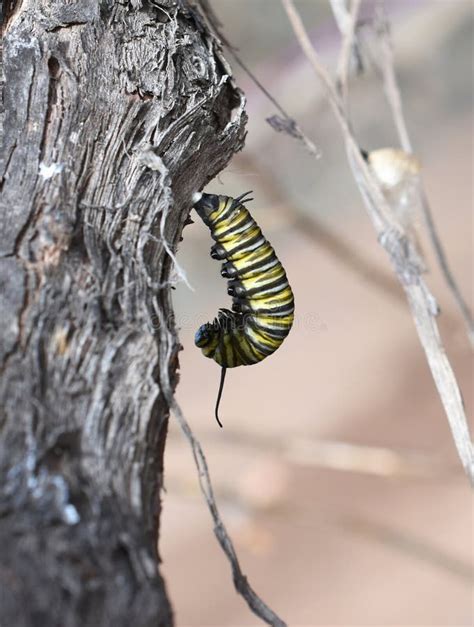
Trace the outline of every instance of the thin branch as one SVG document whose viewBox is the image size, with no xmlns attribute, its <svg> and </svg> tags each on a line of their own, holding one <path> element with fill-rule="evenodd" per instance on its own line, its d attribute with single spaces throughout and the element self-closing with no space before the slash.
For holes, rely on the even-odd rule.
<svg viewBox="0 0 474 627">
<path fill-rule="evenodd" d="M 379 10 L 375 28 L 380 46 L 381 52 L 381 62 L 377 61 L 382 71 L 385 92 L 387 100 L 392 111 L 392 115 L 398 134 L 401 146 L 406 153 L 413 153 L 412 146 L 403 112 L 401 95 L 395 73 L 394 66 L 393 51 L 388 22 L 385 16 L 379 7 Z"/>
<path fill-rule="evenodd" d="M 346 150 L 350 166 L 375 229 L 380 243 L 388 254 L 395 272 L 406 293 L 415 325 L 450 425 L 453 438 L 460 458 L 467 475 L 474 485 L 474 452 L 460 391 L 453 371 L 442 344 L 435 318 L 439 311 L 436 301 L 430 292 L 422 277 L 422 266 L 414 244 L 392 211 L 378 183 L 362 157 L 361 150 L 354 137 L 348 120 L 344 112 L 344 105 L 329 74 L 312 45 L 300 16 L 291 0 L 281 0 L 295 34 L 301 47 L 326 91 L 326 95 L 339 122 L 346 145 Z"/>
<path fill-rule="evenodd" d="M 348 7 L 351 0 L 329 0 L 333 15 L 340 31 L 343 34 L 347 32 L 351 11 Z M 352 62 L 354 67 L 357 72 L 361 72 L 363 69 L 363 60 L 357 35 L 355 34 L 353 38 L 351 49 L 349 50 L 350 54 L 349 63 Z M 356 8 L 352 5 L 352 9 L 359 13 L 359 7 Z M 357 24 L 356 19 L 353 24 Z"/>
<path fill-rule="evenodd" d="M 333 12 L 336 16 L 341 16 L 345 10 L 347 18 L 343 20 L 337 20 L 339 28 L 343 37 L 340 56 L 339 58 L 337 72 L 337 86 L 346 110 L 348 110 L 348 91 L 349 69 L 354 50 L 355 34 L 361 0 L 352 0 L 349 10 L 345 9 L 341 4 L 340 0 L 330 0 L 331 5 Z"/>
<path fill-rule="evenodd" d="M 175 348 L 173 335 L 169 330 L 156 297 L 153 297 L 153 309 L 160 322 L 160 347 L 162 351 L 160 358 L 160 381 L 162 392 L 182 431 L 191 448 L 198 473 L 199 485 L 214 523 L 214 533 L 231 566 L 234 585 L 237 592 L 244 598 L 252 612 L 266 623 L 275 627 L 286 627 L 286 623 L 263 601 L 253 589 L 241 569 L 237 555 L 231 539 L 221 518 L 216 502 L 206 458 L 199 442 L 195 436 L 175 398 L 169 378 L 169 367 Z"/>
<path fill-rule="evenodd" d="M 401 95 L 394 67 L 393 49 L 388 21 L 384 12 L 380 9 L 377 14 L 375 28 L 378 38 L 381 54 L 377 56 L 377 61 L 382 73 L 386 98 L 391 110 L 401 146 L 408 153 L 413 153 L 412 146 L 404 116 Z M 447 261 L 447 257 L 438 234 L 430 204 L 423 186 L 420 181 L 419 191 L 421 208 L 430 240 L 432 244 L 439 267 L 447 285 L 464 319 L 468 332 L 469 341 L 474 347 L 474 317 L 461 292 Z"/>
</svg>

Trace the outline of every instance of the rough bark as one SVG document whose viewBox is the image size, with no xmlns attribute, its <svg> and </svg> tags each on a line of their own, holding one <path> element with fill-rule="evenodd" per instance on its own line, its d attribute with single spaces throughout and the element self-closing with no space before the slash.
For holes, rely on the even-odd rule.
<svg viewBox="0 0 474 627">
<path fill-rule="evenodd" d="M 160 385 L 163 363 L 167 363 L 170 383 L 176 386 L 179 346 L 173 324 L 170 291 L 175 270 L 173 256 L 190 208 L 191 195 L 220 171 L 243 142 L 245 118 L 243 97 L 230 81 L 230 70 L 195 6 L 173 0 L 120 2 L 91 0 L 69 3 L 64 0 L 9 1 L 3 27 L 4 97 L 3 146 L 1 163 L 0 246 L 0 404 L 0 624 L 22 626 L 170 625 L 173 617 L 158 568 L 157 544 L 163 455 L 169 408 Z M 168 325 L 174 341 L 164 362 L 157 319 Z"/>
</svg>

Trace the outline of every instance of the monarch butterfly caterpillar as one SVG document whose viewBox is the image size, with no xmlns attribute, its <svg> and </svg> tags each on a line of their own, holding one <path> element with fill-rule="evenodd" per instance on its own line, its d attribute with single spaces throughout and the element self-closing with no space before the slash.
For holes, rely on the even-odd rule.
<svg viewBox="0 0 474 627">
<path fill-rule="evenodd" d="M 214 359 L 221 367 L 221 377 L 215 410 L 215 418 L 221 428 L 218 411 L 227 368 L 251 365 L 261 361 L 276 351 L 290 331 L 294 318 L 294 298 L 284 270 L 273 249 L 244 205 L 250 199 L 245 197 L 252 192 L 248 192 L 235 199 L 227 196 L 207 194 L 197 194 L 193 197 L 195 209 L 203 221 L 209 228 L 215 243 L 211 248 L 211 258 L 224 261 L 220 274 L 228 280 L 228 293 L 232 298 L 232 310 L 220 309 L 215 321 L 201 325 L 195 335 L 195 343 L 206 357 Z"/>
</svg>

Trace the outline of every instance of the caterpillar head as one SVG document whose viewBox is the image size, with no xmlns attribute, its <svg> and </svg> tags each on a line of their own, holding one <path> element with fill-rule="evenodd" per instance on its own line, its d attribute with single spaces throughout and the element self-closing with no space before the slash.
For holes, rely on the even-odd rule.
<svg viewBox="0 0 474 627">
<path fill-rule="evenodd" d="M 205 354 L 213 352 L 217 346 L 219 339 L 219 331 L 215 324 L 209 323 L 205 323 L 199 327 L 195 334 L 195 345 L 203 350 Z"/>
<path fill-rule="evenodd" d="M 217 216 L 219 209 L 220 203 L 220 199 L 218 195 L 207 194 L 203 193 L 199 199 L 195 202 L 194 207 L 199 215 L 206 225 L 211 225 Z"/>
</svg>

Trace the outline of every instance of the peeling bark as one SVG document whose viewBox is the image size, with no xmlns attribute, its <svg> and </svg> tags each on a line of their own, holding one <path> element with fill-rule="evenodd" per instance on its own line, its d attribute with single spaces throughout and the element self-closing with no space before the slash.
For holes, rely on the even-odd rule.
<svg viewBox="0 0 474 627">
<path fill-rule="evenodd" d="M 158 536 L 163 455 L 169 409 L 159 384 L 164 351 L 160 341 L 155 307 L 174 335 L 167 375 L 176 386 L 179 345 L 174 328 L 170 291 L 176 273 L 173 258 L 190 206 L 191 195 L 219 172 L 243 143 L 245 118 L 243 95 L 233 86 L 229 68 L 196 7 L 170 0 L 121 2 L 86 0 L 80 2 L 19 0 L 7 3 L 3 32 L 4 108 L 2 160 L 0 164 L 0 320 L 0 405 L 0 623 L 7 625 L 155 625 L 172 625 L 171 610 L 157 565 L 156 541 Z"/>
</svg>

